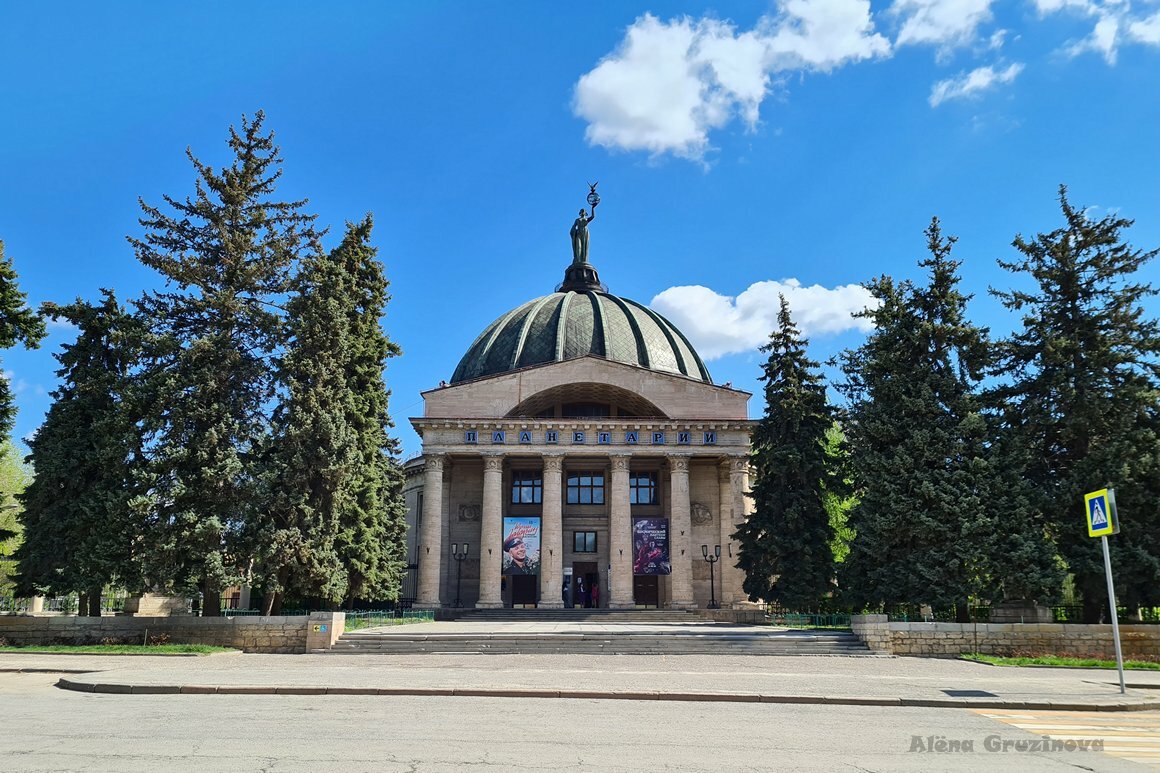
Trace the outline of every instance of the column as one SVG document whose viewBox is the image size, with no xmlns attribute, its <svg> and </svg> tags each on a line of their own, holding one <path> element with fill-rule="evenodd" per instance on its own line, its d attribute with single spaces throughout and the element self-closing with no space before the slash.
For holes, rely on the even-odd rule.
<svg viewBox="0 0 1160 773">
<path fill-rule="evenodd" d="M 609 495 L 610 515 L 610 560 L 612 571 L 608 593 L 608 608 L 631 608 L 635 606 L 632 567 L 633 551 L 631 513 L 629 494 L 630 457 L 626 455 L 611 456 L 611 469 Z"/>
<path fill-rule="evenodd" d="M 562 608 L 562 568 L 563 546 L 562 511 L 562 455 L 543 456 L 542 481 L 542 528 L 540 594 L 539 606 L 547 608 Z"/>
<path fill-rule="evenodd" d="M 501 591 L 502 553 L 502 470 L 503 456 L 484 456 L 482 515 L 481 519 L 480 578 L 479 600 L 475 606 L 481 608 L 498 608 L 503 606 Z"/>
<path fill-rule="evenodd" d="M 740 545 L 731 538 L 736 528 L 733 522 L 733 497 L 730 462 L 726 460 L 719 465 L 719 512 L 720 542 L 722 550 L 721 560 L 717 563 L 718 579 L 717 597 L 722 607 L 729 609 L 738 593 L 744 595 L 738 579 L 739 572 L 734 565 L 738 559 Z"/>
<path fill-rule="evenodd" d="M 730 473 L 731 483 L 730 490 L 732 502 L 732 528 L 735 530 L 747 519 L 753 508 L 753 501 L 749 494 L 749 459 L 745 455 L 730 458 Z M 742 586 L 743 572 L 736 565 L 736 550 L 735 557 L 730 562 L 723 577 L 723 581 L 730 582 L 737 591 L 732 604 L 735 608 L 749 605 L 746 594 L 739 590 Z"/>
<path fill-rule="evenodd" d="M 440 566 L 443 560 L 442 539 L 443 485 L 444 457 L 440 455 L 425 455 L 424 495 L 422 514 L 423 519 L 420 537 L 418 590 L 415 605 L 421 608 L 437 608 L 441 606 L 439 594 L 441 573 Z"/>
<path fill-rule="evenodd" d="M 670 520 L 670 556 L 672 569 L 671 580 L 672 593 L 669 607 L 681 609 L 694 607 L 692 584 L 692 562 L 694 558 L 691 552 L 691 511 L 689 481 L 689 456 L 671 456 L 668 460 L 670 465 L 671 485 Z"/>
</svg>

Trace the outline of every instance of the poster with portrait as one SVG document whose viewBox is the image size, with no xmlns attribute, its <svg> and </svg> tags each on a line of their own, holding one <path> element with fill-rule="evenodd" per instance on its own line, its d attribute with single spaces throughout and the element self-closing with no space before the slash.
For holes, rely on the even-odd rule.
<svg viewBox="0 0 1160 773">
<path fill-rule="evenodd" d="M 503 522 L 503 544 L 502 574 L 506 576 L 525 575 L 538 575 L 540 569 L 541 529 L 541 517 L 504 517 Z"/>
<path fill-rule="evenodd" d="M 635 518 L 633 522 L 633 534 L 634 548 L 633 575 L 671 575 L 671 566 L 669 550 L 669 522 L 667 518 Z"/>
</svg>

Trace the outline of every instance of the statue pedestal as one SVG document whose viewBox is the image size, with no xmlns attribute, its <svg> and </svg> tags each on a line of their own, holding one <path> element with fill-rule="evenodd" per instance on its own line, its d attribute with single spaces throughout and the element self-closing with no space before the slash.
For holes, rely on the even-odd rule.
<svg viewBox="0 0 1160 773">
<path fill-rule="evenodd" d="M 564 281 L 557 290 L 562 292 L 577 291 L 606 291 L 601 283 L 596 269 L 587 262 L 574 262 L 566 268 Z"/>
</svg>

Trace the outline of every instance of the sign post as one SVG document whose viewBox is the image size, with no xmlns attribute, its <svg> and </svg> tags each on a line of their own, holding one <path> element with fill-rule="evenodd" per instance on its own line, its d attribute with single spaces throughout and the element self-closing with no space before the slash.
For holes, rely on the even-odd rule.
<svg viewBox="0 0 1160 773">
<path fill-rule="evenodd" d="M 1114 489 L 1109 487 L 1085 495 L 1085 519 L 1090 537 L 1101 537 L 1110 611 L 1120 688 L 1122 694 L 1126 692 L 1121 644 L 1118 625 L 1117 607 L 1114 591 L 1107 535 L 1119 533 L 1118 515 L 1115 502 Z"/>
</svg>

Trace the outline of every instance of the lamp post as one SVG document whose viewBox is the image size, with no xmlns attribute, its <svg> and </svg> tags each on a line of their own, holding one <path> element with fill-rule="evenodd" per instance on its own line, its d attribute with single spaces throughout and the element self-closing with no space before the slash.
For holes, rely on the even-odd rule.
<svg viewBox="0 0 1160 773">
<path fill-rule="evenodd" d="M 456 595 L 454 607 L 458 608 L 461 606 L 460 595 L 462 563 L 468 556 L 469 552 L 469 543 L 462 543 L 462 552 L 459 551 L 460 544 L 456 543 L 452 543 L 451 548 L 451 556 L 457 563 L 457 574 Z"/>
<path fill-rule="evenodd" d="M 710 555 L 708 545 L 702 544 L 702 551 L 703 559 L 709 564 L 710 570 L 710 580 L 711 600 L 708 606 L 709 609 L 719 609 L 720 607 L 715 598 L 715 589 L 713 565 L 720 559 L 721 554 L 720 545 L 714 546 L 714 553 Z"/>
</svg>

